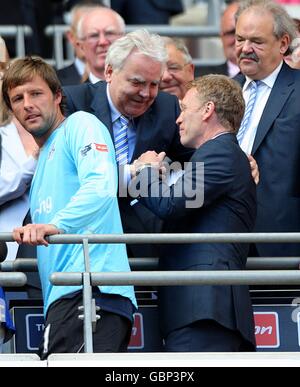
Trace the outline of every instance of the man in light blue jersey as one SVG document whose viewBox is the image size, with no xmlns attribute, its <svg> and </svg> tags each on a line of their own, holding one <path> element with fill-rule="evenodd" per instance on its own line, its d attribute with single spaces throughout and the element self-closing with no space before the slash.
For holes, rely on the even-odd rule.
<svg viewBox="0 0 300 387">
<path fill-rule="evenodd" d="M 74 353 L 82 351 L 84 345 L 82 321 L 78 320 L 78 308 L 82 303 L 82 287 L 53 287 L 48 279 L 53 272 L 85 272 L 82 247 L 75 245 L 49 245 L 44 236 L 63 233 L 82 234 L 122 234 L 122 228 L 117 200 L 117 171 L 114 148 L 109 133 L 104 125 L 90 113 L 78 112 L 65 119 L 63 112 L 61 87 L 54 70 L 41 59 L 28 57 L 14 61 L 6 73 L 3 82 L 3 96 L 6 104 L 29 133 L 33 135 L 40 148 L 40 154 L 37 169 L 31 186 L 30 199 L 31 214 L 33 223 L 14 230 L 14 238 L 19 243 L 27 243 L 38 246 L 38 263 L 43 291 L 46 326 L 41 353 L 42 360 L 53 353 Z M 136 306 L 133 286 L 114 287 L 103 286 L 93 289 L 97 305 L 101 308 L 101 318 L 94 336 L 94 352 L 112 352 L 125 351 L 129 341 L 133 317 Z M 90 246 L 91 272 L 126 272 L 130 271 L 125 245 L 98 245 Z"/>
</svg>

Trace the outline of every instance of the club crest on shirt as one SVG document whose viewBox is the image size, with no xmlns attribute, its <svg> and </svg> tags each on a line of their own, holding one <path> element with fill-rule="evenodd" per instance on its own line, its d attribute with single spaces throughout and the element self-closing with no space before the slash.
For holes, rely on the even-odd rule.
<svg viewBox="0 0 300 387">
<path fill-rule="evenodd" d="M 108 152 L 108 146 L 105 144 L 100 144 L 92 143 L 84 147 L 81 151 L 81 153 L 82 157 L 88 156 L 87 155 L 91 150 L 95 150 L 101 152 Z"/>
</svg>

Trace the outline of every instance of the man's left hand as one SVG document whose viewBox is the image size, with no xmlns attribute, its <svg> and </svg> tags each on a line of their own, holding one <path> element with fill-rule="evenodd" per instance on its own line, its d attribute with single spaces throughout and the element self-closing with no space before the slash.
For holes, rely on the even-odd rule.
<svg viewBox="0 0 300 387">
<path fill-rule="evenodd" d="M 251 170 L 252 176 L 257 186 L 259 184 L 260 178 L 260 174 L 257 162 L 256 161 L 253 157 L 254 156 L 248 155 L 248 159 L 250 163 Z"/>
<path fill-rule="evenodd" d="M 28 225 L 14 229 L 13 234 L 14 240 L 19 244 L 25 243 L 34 246 L 42 245 L 47 247 L 49 244 L 45 238 L 45 236 L 56 235 L 61 233 L 61 231 L 53 225 L 47 224 L 28 224 Z"/>
</svg>

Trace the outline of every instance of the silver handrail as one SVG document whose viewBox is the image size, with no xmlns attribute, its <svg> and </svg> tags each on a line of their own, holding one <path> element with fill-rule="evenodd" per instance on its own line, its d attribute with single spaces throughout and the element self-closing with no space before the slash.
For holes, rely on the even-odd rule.
<svg viewBox="0 0 300 387">
<path fill-rule="evenodd" d="M 0 35 L 4 38 L 8 37 L 8 38 L 12 37 L 15 38 L 16 46 L 16 56 L 18 57 L 22 57 L 26 55 L 25 41 L 25 37 L 31 36 L 32 34 L 32 30 L 30 26 L 22 25 L 8 25 L 4 26 L 0 26 Z"/>
</svg>

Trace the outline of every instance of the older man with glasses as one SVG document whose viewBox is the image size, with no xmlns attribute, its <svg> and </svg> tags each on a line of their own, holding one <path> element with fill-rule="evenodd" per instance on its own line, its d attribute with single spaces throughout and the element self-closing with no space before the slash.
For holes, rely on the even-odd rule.
<svg viewBox="0 0 300 387">
<path fill-rule="evenodd" d="M 77 36 L 79 40 L 78 43 L 80 45 L 86 60 L 87 70 L 87 78 L 91 83 L 95 83 L 106 78 L 104 75 L 106 55 L 111 44 L 117 39 L 124 35 L 125 31 L 125 23 L 122 17 L 114 11 L 105 7 L 98 7 L 83 15 L 78 24 Z"/>
<path fill-rule="evenodd" d="M 162 79 L 160 85 L 160 90 L 177 96 L 179 100 L 183 99 L 187 91 L 187 87 L 188 83 L 194 80 L 194 71 L 195 67 L 192 62 L 192 58 L 186 46 L 182 40 L 173 38 L 165 37 L 164 39 L 166 46 L 168 57 L 167 65 L 163 74 Z"/>
</svg>

